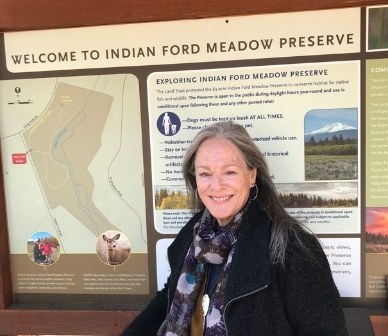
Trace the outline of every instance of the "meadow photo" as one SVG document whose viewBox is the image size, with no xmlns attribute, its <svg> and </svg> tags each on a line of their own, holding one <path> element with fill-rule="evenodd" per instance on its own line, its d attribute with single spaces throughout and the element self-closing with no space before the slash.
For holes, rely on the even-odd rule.
<svg viewBox="0 0 388 336">
<path fill-rule="evenodd" d="M 344 182 L 315 182 L 286 184 L 276 184 L 276 187 L 283 205 L 287 208 L 347 208 L 358 207 L 358 188 L 356 182 Z"/>
<path fill-rule="evenodd" d="M 189 196 L 187 192 L 186 186 L 155 186 L 154 193 L 154 205 L 156 210 L 160 210 L 187 209 L 189 208 Z"/>
</svg>

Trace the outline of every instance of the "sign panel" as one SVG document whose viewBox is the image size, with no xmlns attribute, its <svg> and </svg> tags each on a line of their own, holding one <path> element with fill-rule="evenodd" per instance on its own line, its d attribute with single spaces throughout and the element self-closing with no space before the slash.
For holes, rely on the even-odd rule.
<svg viewBox="0 0 388 336">
<path fill-rule="evenodd" d="M 381 28 L 388 12 L 386 6 L 264 15 L 8 33 L 1 35 L 0 58 L 4 60 L 0 73 L 0 132 L 14 290 L 17 302 L 43 301 L 71 302 L 88 300 L 102 302 L 119 302 L 141 309 L 158 288 L 163 287 L 169 272 L 166 251 L 173 238 L 191 217 L 186 187 L 181 172 L 181 163 L 187 147 L 200 129 L 216 121 L 232 120 L 244 126 L 268 160 L 273 180 L 287 211 L 307 225 L 320 239 L 331 266 L 333 276 L 343 298 L 362 299 L 386 297 L 385 269 L 388 248 L 386 174 L 388 164 L 386 160 L 388 33 Z"/>
</svg>

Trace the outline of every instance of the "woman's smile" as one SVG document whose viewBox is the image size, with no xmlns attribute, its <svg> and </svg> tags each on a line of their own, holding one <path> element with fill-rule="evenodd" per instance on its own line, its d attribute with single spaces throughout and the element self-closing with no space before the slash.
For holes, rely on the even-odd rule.
<svg viewBox="0 0 388 336">
<path fill-rule="evenodd" d="M 214 201 L 218 202 L 222 202 L 228 200 L 231 196 L 218 197 L 216 196 L 210 196 Z"/>
</svg>

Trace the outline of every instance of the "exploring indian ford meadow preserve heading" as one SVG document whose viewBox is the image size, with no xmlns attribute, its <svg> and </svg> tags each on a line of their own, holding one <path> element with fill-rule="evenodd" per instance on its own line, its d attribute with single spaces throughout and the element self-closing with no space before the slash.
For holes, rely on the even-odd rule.
<svg viewBox="0 0 388 336">
<path fill-rule="evenodd" d="M 281 37 L 275 42 L 274 38 L 268 39 L 254 39 L 247 41 L 241 40 L 237 41 L 207 42 L 202 46 L 196 43 L 176 45 L 163 45 L 159 47 L 149 46 L 113 48 L 101 50 L 62 51 L 44 52 L 36 54 L 14 54 L 10 56 L 15 65 L 22 64 L 65 62 L 75 62 L 79 60 L 117 59 L 134 58 L 143 58 L 161 56 L 194 55 L 202 53 L 210 54 L 217 53 L 221 53 L 268 50 L 274 47 L 280 49 L 317 47 L 324 46 L 337 46 L 354 44 L 354 33 L 336 34 L 316 35 L 293 37 Z"/>
<path fill-rule="evenodd" d="M 254 80 L 272 78 L 301 77 L 328 76 L 329 74 L 328 69 L 312 69 L 308 70 L 279 71 L 271 72 L 260 72 L 251 74 L 247 73 L 241 74 L 217 75 L 181 77 L 163 78 L 156 78 L 156 84 L 160 85 L 167 84 L 178 84 L 191 83 L 204 82 L 227 81 L 236 81 L 253 79 Z M 286 87 L 291 85 L 289 84 L 279 84 L 271 83 L 270 85 L 264 84 L 256 88 L 265 88 L 282 86 Z M 327 84 L 326 82 L 320 81 L 319 83 L 315 82 L 303 83 L 297 83 L 292 85 L 316 85 Z M 178 92 L 190 92 L 191 89 L 181 90 L 177 89 Z M 345 84 L 349 81 L 337 81 L 337 84 Z"/>
</svg>

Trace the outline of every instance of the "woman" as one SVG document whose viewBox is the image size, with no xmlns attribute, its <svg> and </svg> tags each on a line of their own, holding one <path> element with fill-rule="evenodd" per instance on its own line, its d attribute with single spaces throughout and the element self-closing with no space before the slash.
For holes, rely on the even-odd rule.
<svg viewBox="0 0 388 336">
<path fill-rule="evenodd" d="M 41 249 L 44 255 L 45 255 L 47 265 L 52 263 L 52 258 L 53 248 L 56 248 L 56 246 L 52 243 L 46 238 L 45 238 L 43 243 L 41 245 Z"/>
<path fill-rule="evenodd" d="M 35 241 L 33 251 L 34 257 L 34 261 L 37 263 L 41 263 L 45 260 L 45 256 L 44 256 L 40 247 L 40 239 L 39 239 Z"/>
<path fill-rule="evenodd" d="M 340 297 L 332 277 L 328 262 L 321 246 L 316 238 L 305 230 L 300 223 L 288 215 L 279 200 L 265 159 L 243 127 L 232 122 L 222 122 L 211 125 L 200 131 L 187 150 L 182 166 L 183 172 L 196 214 L 182 229 L 168 249 L 168 255 L 171 271 L 167 284 L 125 331 L 122 335 L 162 335 L 171 336 L 180 335 L 278 336 L 297 335 L 326 336 L 347 335 Z"/>
</svg>

